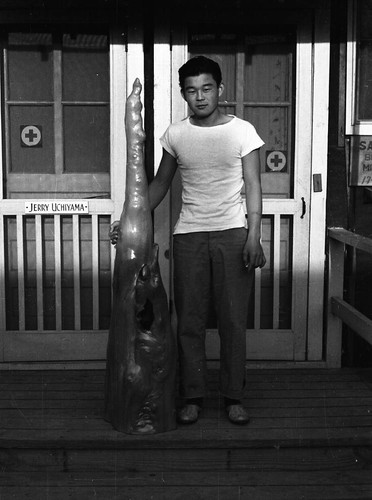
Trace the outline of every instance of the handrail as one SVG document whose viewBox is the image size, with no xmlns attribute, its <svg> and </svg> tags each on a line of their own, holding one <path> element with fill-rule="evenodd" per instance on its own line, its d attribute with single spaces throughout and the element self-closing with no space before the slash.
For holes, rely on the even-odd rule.
<svg viewBox="0 0 372 500">
<path fill-rule="evenodd" d="M 372 255 L 372 239 L 352 232 L 345 229 L 339 228 L 329 228 L 328 233 L 329 237 L 360 250 L 364 251 Z"/>
<path fill-rule="evenodd" d="M 343 299 L 344 281 L 345 247 L 349 246 L 372 255 L 372 239 L 341 228 L 328 228 L 328 234 L 329 238 L 328 243 L 328 300 L 326 358 L 328 367 L 341 367 L 342 322 L 346 324 L 360 336 L 372 345 L 372 320 L 367 317 Z"/>
</svg>

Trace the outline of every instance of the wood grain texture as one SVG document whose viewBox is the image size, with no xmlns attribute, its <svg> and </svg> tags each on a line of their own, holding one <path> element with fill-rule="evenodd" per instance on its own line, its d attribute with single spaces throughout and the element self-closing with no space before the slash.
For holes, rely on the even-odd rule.
<svg viewBox="0 0 372 500">
<path fill-rule="evenodd" d="M 110 422 L 116 430 L 130 434 L 150 434 L 172 430 L 176 427 L 175 412 L 175 398 L 176 364 L 175 343 L 172 333 L 166 293 L 161 279 L 158 261 L 158 246 L 153 243 L 153 232 L 147 181 L 144 164 L 144 150 L 145 134 L 143 130 L 141 113 L 142 107 L 140 97 L 142 86 L 137 78 L 133 85 L 133 89 L 127 100 L 125 120 L 127 144 L 126 185 L 124 206 L 119 223 L 113 282 L 113 303 L 107 351 L 106 386 L 105 396 L 106 402 L 105 418 Z"/>
<path fill-rule="evenodd" d="M 327 370 L 310 369 L 284 370 L 248 370 L 245 403 L 252 419 L 247 428 L 236 427 L 227 420 L 218 391 L 218 371 L 208 372 L 209 385 L 205 408 L 197 424 L 178 428 L 171 432 L 140 436 L 118 432 L 102 418 L 104 411 L 104 371 L 1 371 L 0 384 L 1 431 L 0 436 L 0 496 L 2 500 L 14 498 L 61 499 L 190 499 L 254 500 L 343 499 L 371 499 L 372 492 L 372 371 L 347 369 Z"/>
</svg>

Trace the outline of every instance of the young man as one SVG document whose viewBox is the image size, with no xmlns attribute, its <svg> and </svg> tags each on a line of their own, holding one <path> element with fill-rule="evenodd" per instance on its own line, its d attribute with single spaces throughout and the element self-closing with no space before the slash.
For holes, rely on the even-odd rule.
<svg viewBox="0 0 372 500">
<path fill-rule="evenodd" d="M 227 415 L 232 423 L 247 424 L 250 419 L 242 403 L 245 380 L 245 339 L 249 297 L 252 284 L 254 268 L 263 266 L 266 260 L 260 243 L 262 204 L 260 174 L 259 149 L 264 143 L 251 124 L 234 116 L 222 113 L 217 104 L 224 88 L 220 68 L 216 62 L 203 56 L 197 56 L 185 63 L 179 70 L 181 93 L 188 105 L 191 113 L 186 119 L 170 125 L 160 140 L 163 147 L 163 154 L 157 174 L 149 186 L 150 207 L 156 208 L 168 191 L 177 168 L 180 169 L 182 184 L 182 206 L 179 219 L 174 229 L 174 286 L 180 370 L 180 392 L 186 401 L 178 415 L 179 422 L 186 424 L 197 421 L 206 391 L 205 332 L 209 309 L 209 299 L 211 289 L 217 315 L 221 349 L 220 356 L 220 391 L 224 398 Z M 247 219 L 240 195 L 245 184 Z M 116 238 L 114 222 L 110 236 L 113 244 Z"/>
</svg>

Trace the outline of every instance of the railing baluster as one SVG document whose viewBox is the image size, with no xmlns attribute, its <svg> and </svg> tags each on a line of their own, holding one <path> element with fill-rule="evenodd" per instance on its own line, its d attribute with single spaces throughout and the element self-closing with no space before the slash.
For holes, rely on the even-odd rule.
<svg viewBox="0 0 372 500">
<path fill-rule="evenodd" d="M 17 263 L 18 285 L 18 299 L 19 321 L 19 330 L 21 331 L 25 330 L 25 280 L 24 257 L 24 230 L 23 226 L 24 222 L 24 218 L 22 214 L 18 214 L 16 217 L 17 227 Z"/>
<path fill-rule="evenodd" d="M 274 214 L 274 235 L 273 258 L 273 329 L 279 329 L 279 304 L 280 282 L 280 229 L 281 231 L 280 222 L 281 224 L 280 214 Z"/>
<path fill-rule="evenodd" d="M 99 244 L 98 221 L 98 214 L 93 214 L 91 219 L 92 223 L 92 282 L 93 318 L 93 329 L 98 331 L 99 327 Z"/>
<path fill-rule="evenodd" d="M 75 330 L 81 330 L 81 298 L 80 275 L 80 240 L 79 219 L 78 215 L 72 215 L 73 227 L 72 233 L 73 241 L 73 270 L 74 292 L 74 326 Z"/>
<path fill-rule="evenodd" d="M 255 293 L 254 300 L 255 309 L 254 312 L 254 326 L 255 330 L 259 330 L 261 326 L 261 270 L 262 269 L 258 268 L 255 271 L 255 278 L 254 295 Z"/>
<path fill-rule="evenodd" d="M 0 330 L 5 331 L 6 327 L 6 307 L 5 298 L 6 294 L 5 285 L 5 256 L 4 241 L 5 243 L 4 234 L 4 218 L 1 214 L 0 219 L 0 242 L 2 242 L 0 245 Z M 0 361 L 3 361 L 3 349 L 1 349 L 0 356 Z"/>
<path fill-rule="evenodd" d="M 62 298 L 61 279 L 62 275 L 61 262 L 61 215 L 54 215 L 54 263 L 55 295 L 55 308 L 56 330 L 61 332 L 62 328 Z"/>
<path fill-rule="evenodd" d="M 36 258 L 36 279 L 37 301 L 37 327 L 38 331 L 43 331 L 44 327 L 44 316 L 43 293 L 43 254 L 42 231 L 42 219 L 41 215 L 35 215 L 35 236 Z"/>
</svg>

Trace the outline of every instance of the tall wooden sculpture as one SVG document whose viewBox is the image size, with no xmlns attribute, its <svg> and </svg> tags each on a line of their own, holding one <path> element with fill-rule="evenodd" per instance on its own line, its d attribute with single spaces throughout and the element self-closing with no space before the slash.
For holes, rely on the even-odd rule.
<svg viewBox="0 0 372 500">
<path fill-rule="evenodd" d="M 127 141 L 127 156 L 125 200 L 119 226 L 114 269 L 113 292 L 113 305 L 107 350 L 106 382 L 105 393 L 105 417 L 117 430 L 131 434 L 144 434 L 168 431 L 176 428 L 175 409 L 175 378 L 176 352 L 171 330 L 166 293 L 161 279 L 158 262 L 158 246 L 153 243 L 152 219 L 149 205 L 147 180 L 144 165 L 143 151 L 145 136 L 142 125 L 141 83 L 137 78 L 133 85 L 133 90 L 127 100 L 125 122 Z"/>
</svg>

